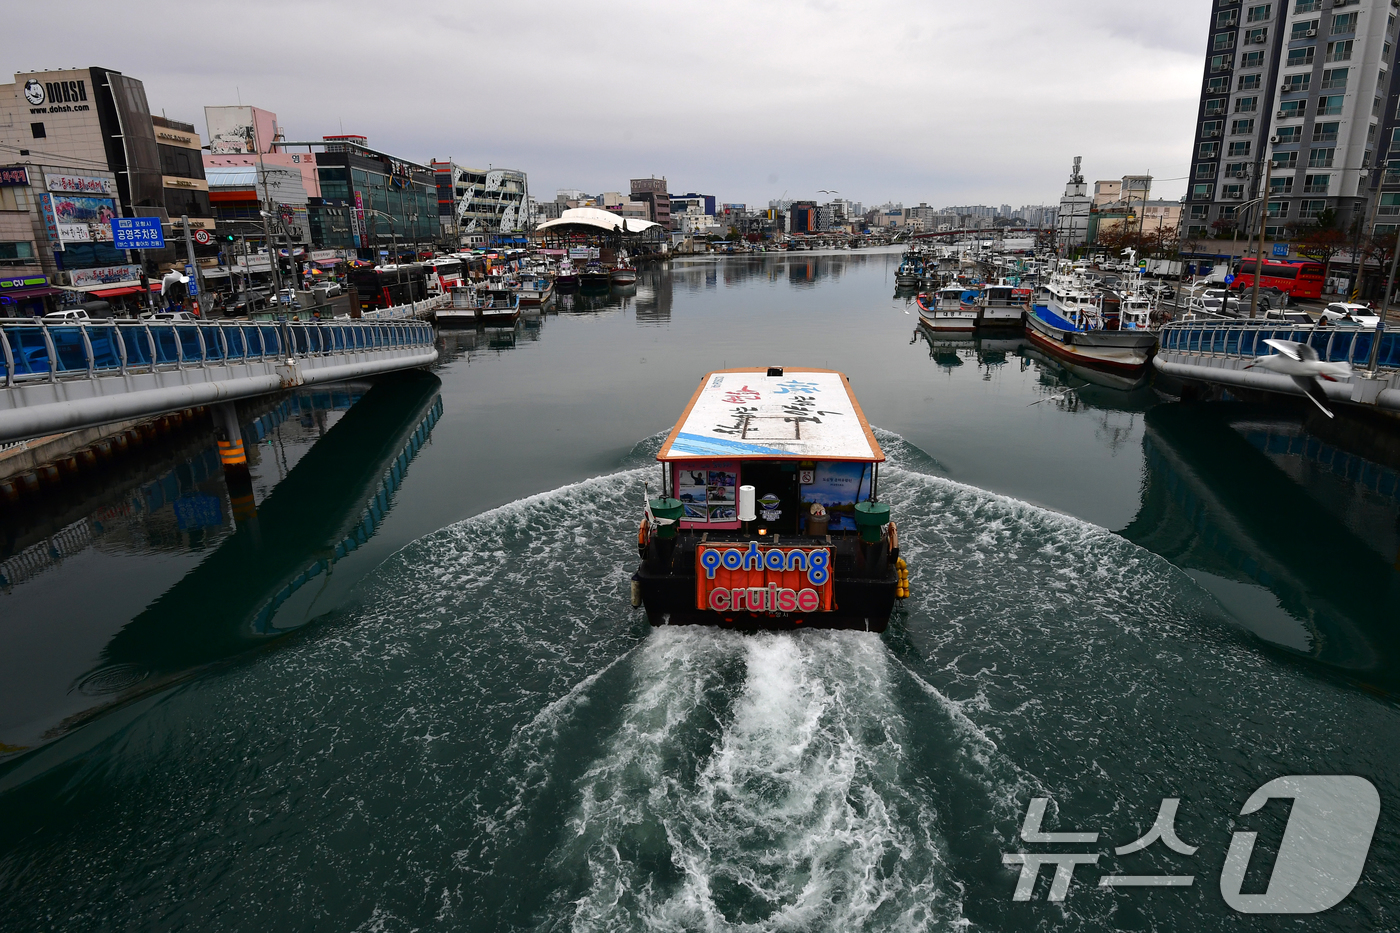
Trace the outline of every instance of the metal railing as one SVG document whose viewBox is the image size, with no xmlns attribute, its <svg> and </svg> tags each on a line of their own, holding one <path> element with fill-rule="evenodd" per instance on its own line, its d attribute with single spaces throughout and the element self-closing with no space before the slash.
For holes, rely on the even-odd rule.
<svg viewBox="0 0 1400 933">
<path fill-rule="evenodd" d="M 53 323 L 30 319 L 0 319 L 0 385 L 11 386 L 23 383 L 93 378 L 99 376 L 199 368 L 260 360 L 282 360 L 433 346 L 433 326 L 417 321 L 371 322 L 190 322 L 96 321 L 85 323 Z"/>
<path fill-rule="evenodd" d="M 1344 326 L 1319 327 L 1308 325 L 1281 326 L 1272 321 L 1222 321 L 1218 322 L 1175 322 L 1164 325 L 1159 333 L 1159 346 L 1161 351 L 1244 359 L 1272 355 L 1278 351 L 1264 342 L 1272 338 L 1307 344 L 1316 350 L 1320 359 L 1333 362 L 1345 362 L 1359 368 L 1369 365 L 1377 334 L 1375 330 Z M 1400 331 L 1382 331 L 1376 363 L 1378 369 L 1400 369 Z"/>
</svg>

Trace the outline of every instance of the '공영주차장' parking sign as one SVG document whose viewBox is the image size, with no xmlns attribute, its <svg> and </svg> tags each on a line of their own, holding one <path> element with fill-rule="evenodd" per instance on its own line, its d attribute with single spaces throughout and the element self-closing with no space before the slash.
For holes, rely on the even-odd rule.
<svg viewBox="0 0 1400 933">
<path fill-rule="evenodd" d="M 165 240 L 160 219 L 156 217 L 133 217 L 131 218 L 112 218 L 113 247 L 119 249 L 155 249 L 164 248 Z"/>
</svg>

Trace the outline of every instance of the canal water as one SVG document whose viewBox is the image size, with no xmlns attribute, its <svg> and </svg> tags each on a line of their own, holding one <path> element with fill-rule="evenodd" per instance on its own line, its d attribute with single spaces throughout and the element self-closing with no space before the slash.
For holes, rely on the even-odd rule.
<svg viewBox="0 0 1400 933">
<path fill-rule="evenodd" d="M 1395 465 L 1367 427 L 1320 425 L 1299 406 L 1183 402 L 1080 385 L 1015 340 L 930 340 L 893 283 L 897 252 L 836 252 L 673 263 L 622 294 L 572 297 L 535 326 L 444 334 L 436 373 L 294 394 L 248 412 L 258 517 L 238 522 L 205 437 L 177 436 L 114 476 L 0 522 L 0 930 L 1060 930 L 1387 929 L 1397 924 L 1400 690 L 1400 504 Z M 694 628 L 652 630 L 627 601 L 636 526 L 658 446 L 706 370 L 769 363 L 845 370 L 890 460 L 881 480 L 909 562 L 912 593 L 886 633 L 741 634 Z M 1259 833 L 1244 892 L 1264 892 L 1289 813 L 1286 799 L 1241 817 L 1243 802 L 1266 781 L 1292 774 L 1361 774 L 1379 789 L 1383 809 L 1361 880 L 1341 905 L 1306 918 L 1237 915 L 1224 901 L 1219 880 L 1233 831 Z M 1004 853 L 1096 853 L 1076 870 L 1066 900 L 1049 901 L 1050 869 L 1023 902 Z M 1134 855 L 1113 853 L 1150 830 L 1163 798 L 1180 798 L 1175 827 L 1193 856 L 1155 844 Z M 1037 845 L 1019 839 L 1029 801 L 1049 797 L 1046 831 L 1098 833 L 1095 843 Z M 1192 876 L 1189 887 L 1112 889 L 1097 882 L 1111 873 Z"/>
</svg>

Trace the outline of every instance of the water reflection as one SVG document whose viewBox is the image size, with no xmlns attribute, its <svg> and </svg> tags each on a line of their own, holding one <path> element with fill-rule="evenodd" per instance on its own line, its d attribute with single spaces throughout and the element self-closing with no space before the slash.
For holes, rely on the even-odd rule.
<svg viewBox="0 0 1400 933">
<path fill-rule="evenodd" d="M 1278 410 L 1233 404 L 1161 405 L 1148 412 L 1143 442 L 1146 470 L 1141 512 L 1121 534 L 1184 568 L 1262 640 L 1390 693 L 1400 686 L 1400 637 L 1393 629 L 1394 608 L 1400 601 L 1400 483 L 1395 470 L 1330 446 Z"/>
<path fill-rule="evenodd" d="M 94 668 L 78 680 L 81 692 L 110 695 L 139 682 L 147 687 L 204 664 L 236 654 L 305 623 L 305 617 L 284 618 L 278 611 L 304 586 L 331 572 L 335 563 L 367 542 L 384 519 L 414 457 L 427 439 L 442 412 L 436 376 L 414 373 L 378 383 L 321 438 L 258 506 L 256 519 L 240 526 L 204 560 L 111 637 Z"/>
</svg>

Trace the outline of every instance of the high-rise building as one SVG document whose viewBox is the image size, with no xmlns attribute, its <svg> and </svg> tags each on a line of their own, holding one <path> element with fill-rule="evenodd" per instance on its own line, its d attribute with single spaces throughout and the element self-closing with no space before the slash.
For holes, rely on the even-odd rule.
<svg viewBox="0 0 1400 933">
<path fill-rule="evenodd" d="M 1093 199 L 1087 194 L 1087 186 L 1081 172 L 1081 157 L 1076 156 L 1070 178 L 1066 186 L 1065 194 L 1061 199 L 1056 219 L 1057 238 L 1062 247 L 1071 247 L 1087 243 L 1090 214 Z"/>
<path fill-rule="evenodd" d="M 665 176 L 661 178 L 631 179 L 630 186 L 632 200 L 648 203 L 651 214 L 649 219 L 661 225 L 663 229 L 670 230 L 670 205 Z"/>
<path fill-rule="evenodd" d="M 1288 237 L 1290 225 L 1309 224 L 1330 210 L 1344 230 L 1365 212 L 1378 147 L 1388 153 L 1390 141 L 1381 135 L 1394 121 L 1397 8 L 1384 0 L 1273 0 L 1267 3 L 1214 0 L 1193 149 L 1186 211 L 1181 223 L 1188 238 L 1244 222 L 1240 207 L 1266 193 L 1266 239 Z M 1272 171 L 1268 192 L 1263 192 L 1264 178 Z M 1256 223 L 1259 215 L 1252 207 L 1248 216 Z"/>
</svg>

